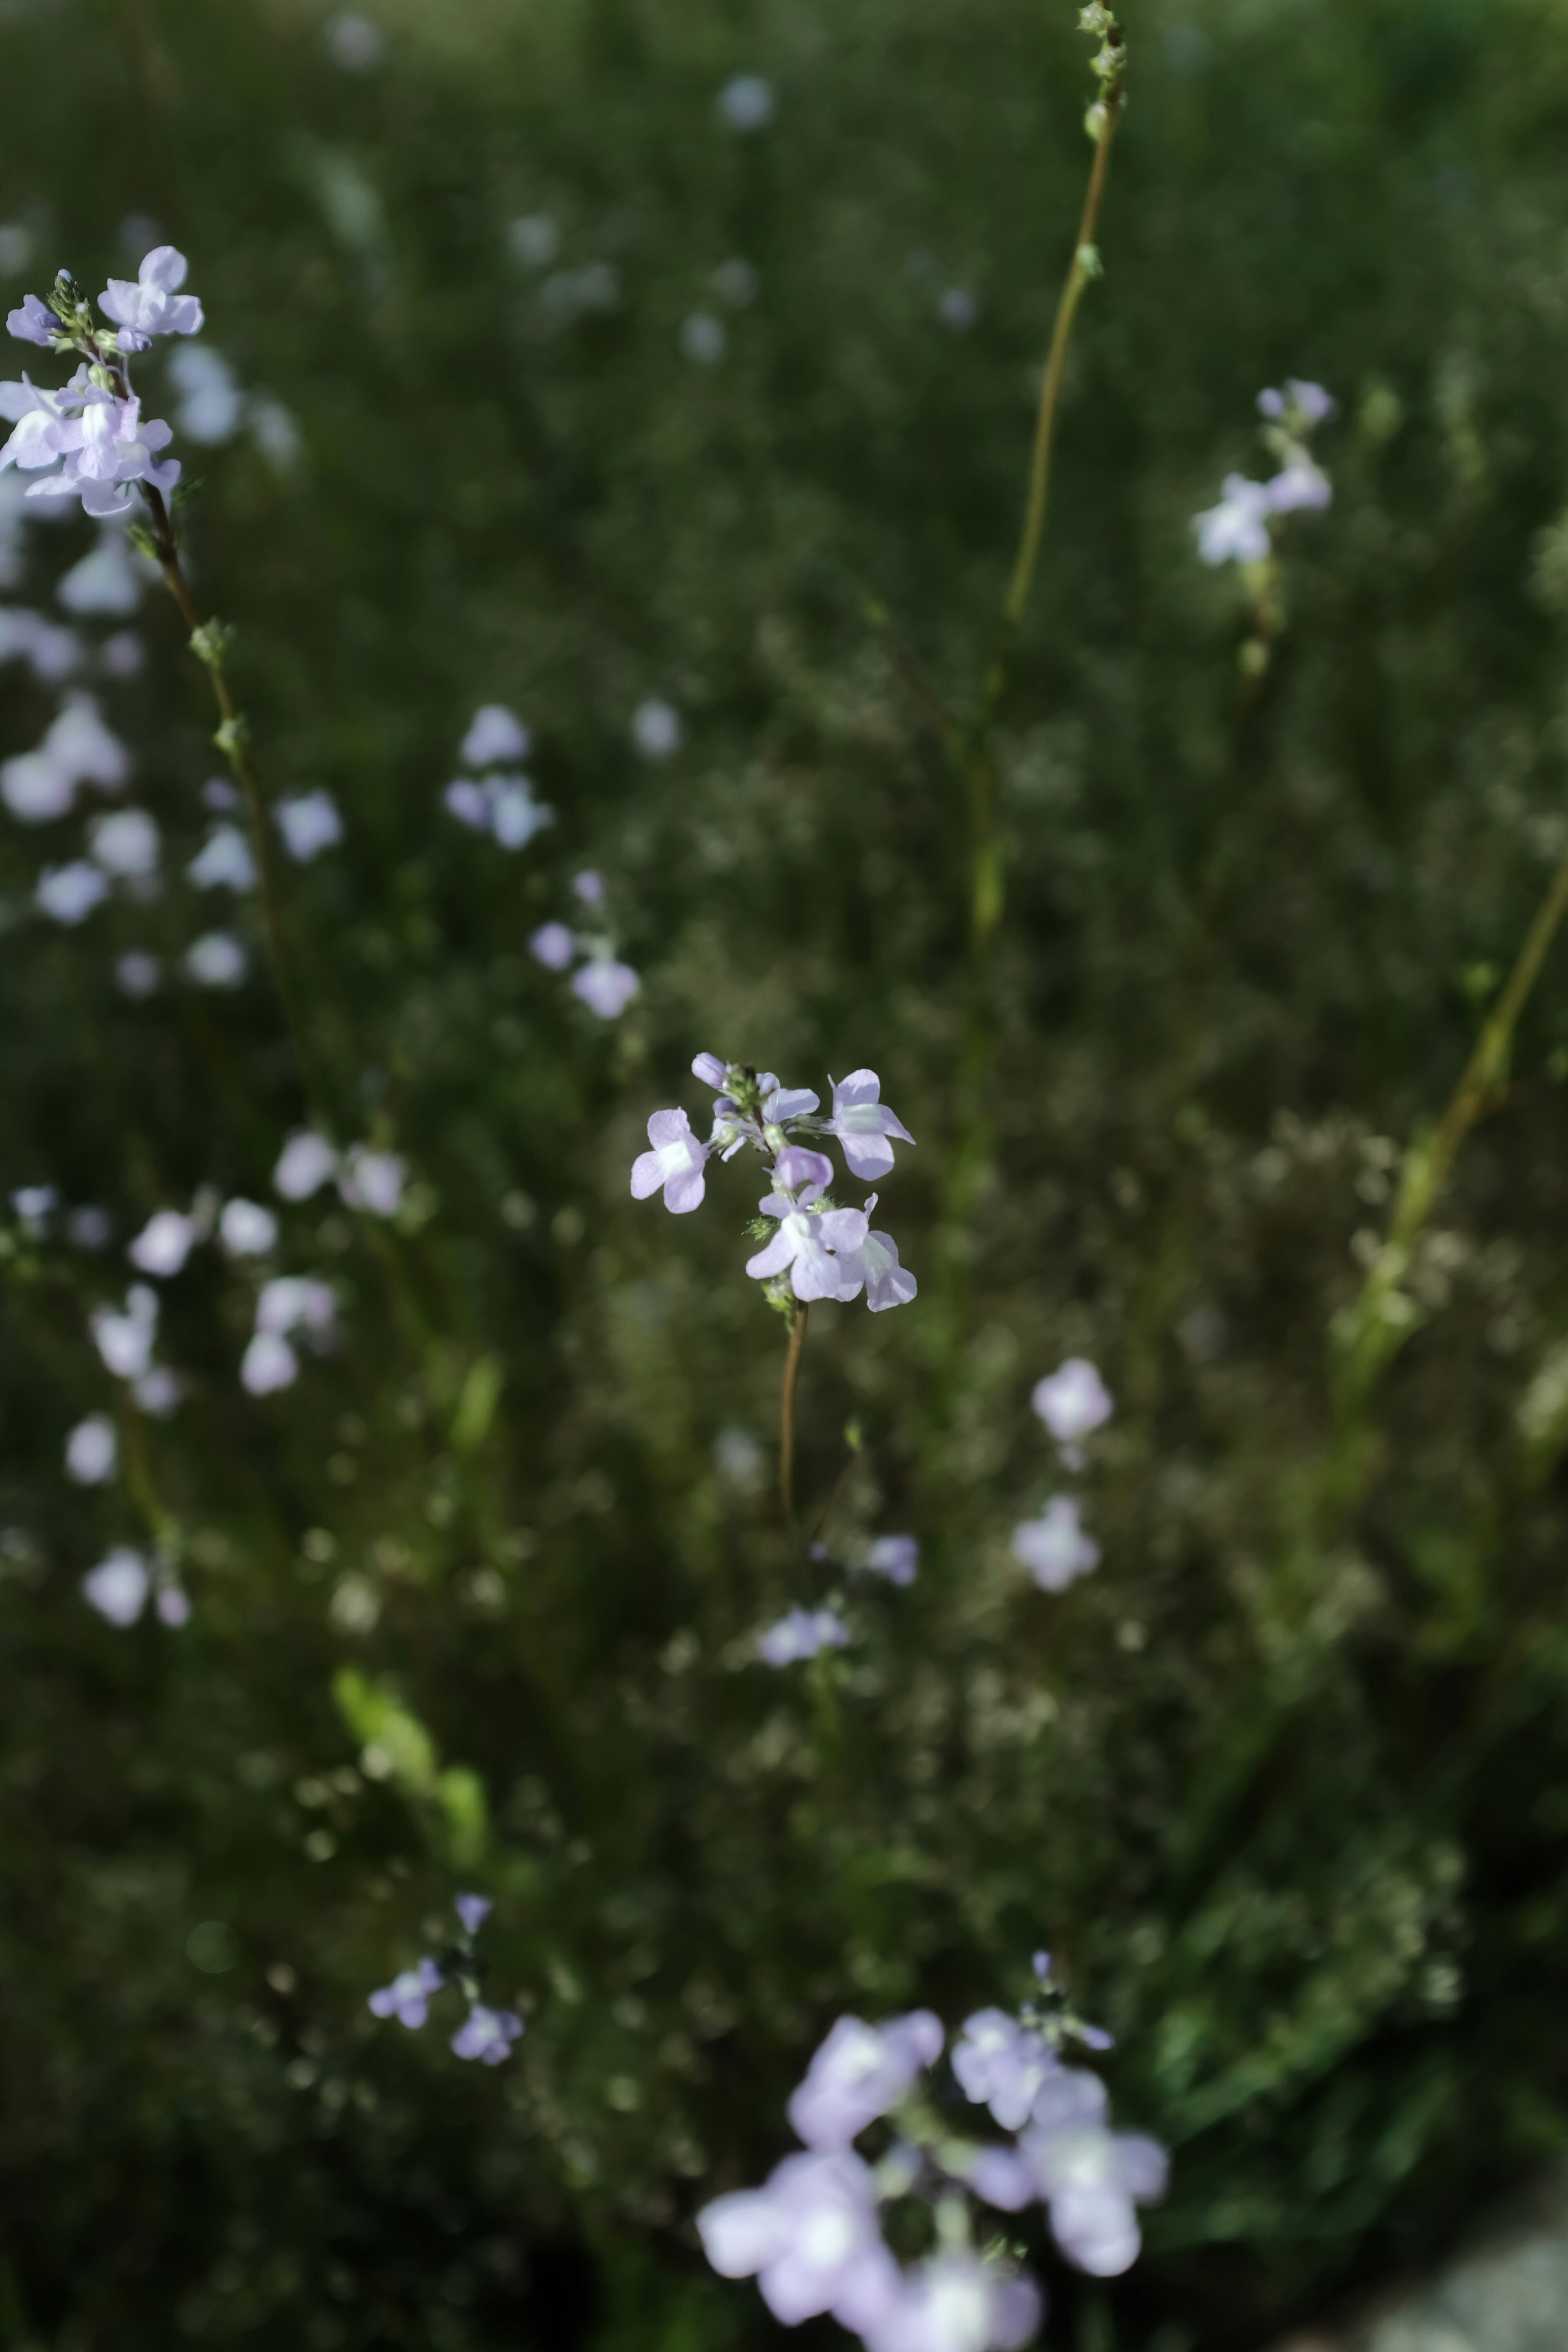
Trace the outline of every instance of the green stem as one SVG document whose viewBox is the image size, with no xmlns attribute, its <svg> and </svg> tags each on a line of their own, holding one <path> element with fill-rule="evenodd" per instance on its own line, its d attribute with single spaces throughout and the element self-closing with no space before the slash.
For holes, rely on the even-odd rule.
<svg viewBox="0 0 1568 2352">
<path fill-rule="evenodd" d="M 793 1537 L 795 1533 L 794 1482 L 795 1402 L 801 1357 L 806 1331 L 809 1307 L 797 1302 L 791 1325 L 784 1370 L 781 1406 L 780 1495 L 785 1530 Z"/>
</svg>

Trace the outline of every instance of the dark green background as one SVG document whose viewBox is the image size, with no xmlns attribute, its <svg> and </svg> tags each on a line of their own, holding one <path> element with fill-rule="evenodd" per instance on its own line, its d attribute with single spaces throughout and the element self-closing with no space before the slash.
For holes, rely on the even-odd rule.
<svg viewBox="0 0 1568 2352">
<path fill-rule="evenodd" d="M 986 1016 L 996 1024 L 988 1172 L 962 1233 L 943 1227 L 964 1037 L 966 817 L 906 677 L 968 708 L 1012 555 L 1034 392 L 1086 163 L 1087 53 L 1065 0 L 453 0 L 387 19 L 388 59 L 358 79 L 331 63 L 318 17 L 247 0 L 0 5 L 0 215 L 96 289 L 142 214 L 188 251 L 214 342 L 297 420 L 302 454 L 281 478 L 247 441 L 195 463 L 185 529 L 202 600 L 239 625 L 234 668 L 273 791 L 326 786 L 350 842 L 289 871 L 308 1026 L 351 1129 L 379 1118 L 420 1179 L 401 1227 L 375 1237 L 322 1206 L 289 1213 L 285 1262 L 332 1275 L 349 1342 L 285 1397 L 238 1390 L 249 1297 L 210 1249 L 165 1290 L 167 1355 L 192 1392 L 148 1454 L 177 1517 L 195 1622 L 117 1634 L 81 1606 L 78 1580 L 111 1541 L 145 1540 L 131 1496 L 67 1486 L 66 1430 L 108 1399 L 84 1308 L 124 1273 L 13 1237 L 0 1341 L 0 2346 L 708 2352 L 774 2340 L 754 2291 L 705 2272 L 689 2216 L 783 2152 L 782 2100 L 845 2006 L 967 2008 L 1020 1994 L 1041 1941 L 1119 2037 L 1111 2088 L 1123 2120 L 1160 2132 L 1175 2157 L 1143 2263 L 1108 2290 L 1045 2256 L 1053 2340 L 1083 2352 L 1246 2347 L 1446 2242 L 1506 2182 L 1563 2149 L 1568 1610 L 1557 1468 L 1568 994 L 1550 964 L 1504 1103 L 1467 1151 L 1414 1289 L 1428 1318 L 1380 1392 L 1350 1509 L 1307 1514 L 1327 1427 L 1327 1332 L 1387 1213 L 1388 1168 L 1458 1076 L 1489 982 L 1512 952 L 1567 836 L 1563 424 L 1568 407 L 1568 15 L 1545 0 L 1138 0 L 1130 101 L 1061 419 L 1053 517 L 1000 741 L 1009 900 Z M 868 1062 L 920 1142 L 881 1191 L 921 1302 L 816 1318 L 806 1354 L 802 1487 L 836 1477 L 844 1420 L 864 1421 L 846 1530 L 911 1528 L 920 1581 L 857 1601 L 860 1633 L 842 1678 L 743 1663 L 750 1631 L 809 1597 L 769 1505 L 719 1475 L 727 1428 L 763 1447 L 765 1482 L 783 1334 L 742 1273 L 749 1171 L 716 1171 L 700 1216 L 626 1198 L 647 1115 L 714 1048 L 820 1087 Z M 198 1183 L 259 1196 L 300 1098 L 270 998 L 115 993 L 112 954 L 149 936 L 174 949 L 211 918 L 184 887 L 63 933 L 26 917 L 39 860 L 70 853 L 6 823 L 0 893 L 0 1177 L 112 1206 L 123 1235 Z M 1196 564 L 1188 521 L 1231 467 L 1257 467 L 1253 402 L 1287 373 L 1321 378 L 1342 404 L 1321 450 L 1337 499 L 1291 530 L 1288 630 L 1251 726 L 1237 731 L 1239 586 Z M 367 2015 L 363 1994 L 422 1949 L 456 1884 L 495 1895 L 497 1992 L 522 1996 L 531 2030 L 504 2070 Z M 1093 1355 L 1119 1400 L 1086 1503 L 1101 1570 L 1058 1600 L 1007 1559 L 1012 1524 L 1049 1487 L 1028 1388 L 1065 1353 Z M 148 668 L 111 703 L 174 871 L 214 766 L 205 679 L 151 604 Z M 437 806 L 480 701 L 526 716 L 557 825 L 516 859 L 467 835 Z M 606 1032 L 526 955 L 587 858 L 646 990 Z M 505 226 L 548 212 L 565 268 L 609 260 L 620 298 L 562 322 Z M 357 1731 L 332 1696 L 345 1665 L 428 1729 L 389 1781 L 359 1774 Z M 720 367 L 687 363 L 679 325 L 741 256 L 760 273 Z M 0 673 L 0 751 L 36 741 L 52 708 L 15 667 Z M 681 709 L 686 742 L 661 767 L 637 759 L 631 710 L 658 692 Z M 738 70 L 773 81 L 773 123 L 749 140 L 713 99 Z M 88 544 L 81 525 L 39 534 L 29 594 Z M 977 325 L 934 316 L 944 286 L 980 303 Z"/>
</svg>

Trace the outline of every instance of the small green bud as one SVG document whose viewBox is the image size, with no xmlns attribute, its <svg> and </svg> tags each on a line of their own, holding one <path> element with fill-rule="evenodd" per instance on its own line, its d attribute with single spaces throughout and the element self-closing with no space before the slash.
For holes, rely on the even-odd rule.
<svg viewBox="0 0 1568 2352">
<path fill-rule="evenodd" d="M 1109 32 L 1114 20 L 1109 8 L 1103 5 L 1103 0 L 1090 0 L 1090 4 L 1081 8 L 1079 20 L 1079 30 L 1092 37 L 1102 37 Z"/>
<path fill-rule="evenodd" d="M 222 723 L 213 739 L 215 744 L 229 760 L 234 760 L 249 740 L 249 724 L 243 714 L 237 713 Z"/>
<path fill-rule="evenodd" d="M 1091 280 L 1103 276 L 1103 264 L 1097 247 L 1090 244 L 1079 247 L 1077 251 L 1076 263 L 1079 273 L 1086 279 Z"/>
<path fill-rule="evenodd" d="M 1091 142 L 1098 144 L 1104 131 L 1107 116 L 1107 109 L 1103 100 L 1096 100 L 1087 110 L 1084 120 L 1084 127 L 1086 134 Z"/>
<path fill-rule="evenodd" d="M 143 524 L 138 521 L 127 526 L 126 535 L 134 550 L 147 559 L 157 562 L 160 559 L 157 543 L 151 530 Z"/>
<path fill-rule="evenodd" d="M 235 635 L 234 628 L 215 617 L 194 632 L 190 640 L 191 649 L 205 665 L 212 667 L 221 662 Z"/>
</svg>

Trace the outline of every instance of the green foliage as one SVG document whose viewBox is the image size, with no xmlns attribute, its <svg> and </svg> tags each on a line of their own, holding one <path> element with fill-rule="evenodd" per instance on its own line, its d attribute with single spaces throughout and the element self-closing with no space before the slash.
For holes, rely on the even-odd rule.
<svg viewBox="0 0 1568 2352">
<path fill-rule="evenodd" d="M 33 919 L 38 864 L 76 853 L 6 823 L 2 1177 L 112 1210 L 112 1255 L 0 1236 L 1 2343 L 68 2352 L 232 2339 L 310 2352 L 717 2351 L 774 2340 L 754 2295 L 704 2270 L 689 2215 L 715 2189 L 760 2176 L 784 2137 L 781 2104 L 823 2027 L 921 2000 L 952 2019 L 1023 1990 L 1033 1947 L 1116 2035 L 1118 2112 L 1167 2137 L 1173 2189 L 1137 2272 L 1112 2288 L 1052 2275 L 1056 2341 L 1089 2347 L 1246 2346 L 1443 2241 L 1479 2196 L 1562 2149 L 1568 1626 L 1563 1597 L 1568 999 L 1550 964 L 1510 1069 L 1400 1276 L 1412 1314 L 1353 1427 L 1331 1414 L 1330 1333 L 1373 1263 L 1407 1137 L 1432 1129 L 1567 838 L 1563 814 L 1567 24 L 1532 0 L 1151 0 L 1129 16 L 1130 98 L 1068 376 L 1040 580 L 998 737 L 1005 889 L 971 1120 L 968 819 L 930 704 L 965 715 L 995 641 L 1051 306 L 1073 251 L 1092 81 L 1067 0 L 519 0 L 392 9 L 379 72 L 332 64 L 304 8 L 140 0 L 0 8 L 0 213 L 96 290 L 149 215 L 190 254 L 212 341 L 291 413 L 292 467 L 244 435 L 180 519 L 203 608 L 236 627 L 236 697 L 268 791 L 328 787 L 346 812 L 345 849 L 285 874 L 289 941 L 314 1065 L 344 1133 L 406 1154 L 417 1179 L 395 1223 L 285 1207 L 282 1264 L 329 1274 L 346 1342 L 261 1402 L 236 1381 L 253 1286 L 206 1249 L 164 1286 L 163 1349 L 188 1392 L 177 1416 L 127 1429 L 127 1478 L 89 1495 L 59 1470 L 68 1429 L 107 1389 L 86 1307 L 123 1294 L 119 1247 L 198 1186 L 262 1200 L 283 1135 L 306 1115 L 276 1005 L 259 982 L 134 1003 L 112 982 L 117 955 L 169 960 L 211 919 L 181 879 L 213 772 L 209 681 L 171 605 L 109 709 L 163 830 L 169 888 L 66 932 Z M 858 1593 L 840 1662 L 772 1676 L 748 1661 L 759 1625 L 815 1594 L 777 1528 L 771 1456 L 784 1334 L 741 1273 L 749 1175 L 716 1169 L 702 1215 L 631 1203 L 625 1173 L 653 1108 L 699 1093 L 695 1049 L 819 1087 L 868 1062 L 919 1140 L 883 1209 L 922 1283 L 919 1304 L 813 1313 L 797 1484 L 837 1546 L 908 1528 L 922 1543 L 916 1585 Z M 1254 693 L 1237 581 L 1197 565 L 1189 517 L 1255 462 L 1258 387 L 1321 377 L 1342 418 L 1321 438 L 1336 499 L 1291 528 L 1279 634 Z M 1071 1351 L 1102 1366 L 1119 1402 L 1089 1478 L 1104 1566 L 1063 1597 L 1023 1582 L 1006 1549 L 1054 1470 L 1030 1383 Z M 515 2058 L 493 2074 L 365 2010 L 365 1993 L 447 1935 L 472 1874 L 496 1987 L 527 2014 Z M 472 709 L 515 705 L 557 824 L 524 854 L 478 842 L 439 808 Z M 603 871 L 626 952 L 646 979 L 606 1028 L 525 950 Z M 177 1545 L 193 1623 L 115 1633 L 84 1609 L 79 1577 L 153 1521 Z M 630 712 L 647 693 L 679 707 L 687 742 L 667 764 L 637 759 Z M 0 752 L 35 742 L 53 708 L 0 669 Z M 712 111 L 732 73 L 767 74 L 769 131 L 724 131 Z M 79 524 L 35 533 L 26 595 L 47 609 Z M 548 215 L 559 252 L 530 262 L 507 227 Z M 682 357 L 679 330 L 721 319 L 721 362 Z M 980 316 L 960 335 L 936 315 L 962 284 Z"/>
</svg>

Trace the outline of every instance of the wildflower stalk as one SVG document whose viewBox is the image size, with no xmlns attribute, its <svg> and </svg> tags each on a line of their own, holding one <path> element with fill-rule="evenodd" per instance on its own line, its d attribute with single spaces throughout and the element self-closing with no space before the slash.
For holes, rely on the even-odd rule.
<svg viewBox="0 0 1568 2352">
<path fill-rule="evenodd" d="M 794 1477 L 796 1391 L 809 1312 L 806 1304 L 796 1302 L 790 1328 L 781 1400 L 780 1496 L 785 1529 L 793 1537 L 796 1529 L 794 1499 Z"/>
</svg>

